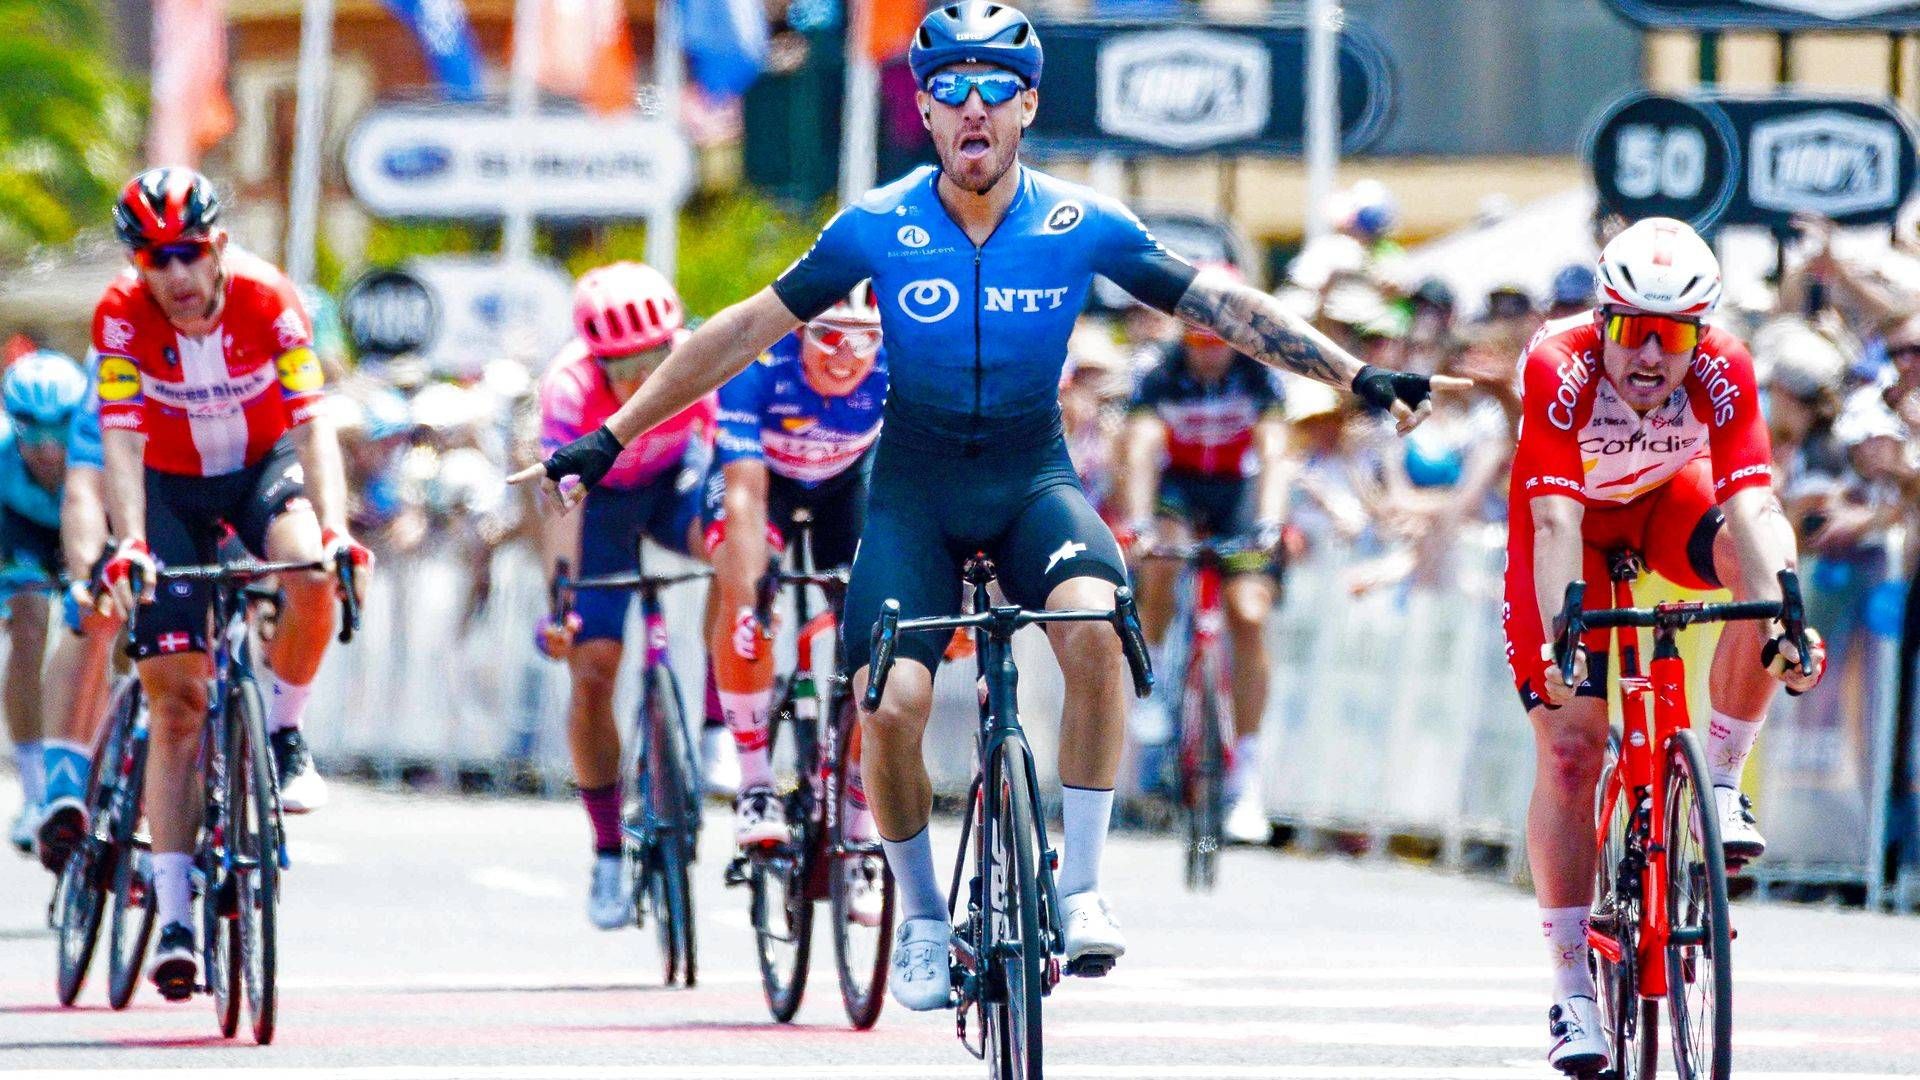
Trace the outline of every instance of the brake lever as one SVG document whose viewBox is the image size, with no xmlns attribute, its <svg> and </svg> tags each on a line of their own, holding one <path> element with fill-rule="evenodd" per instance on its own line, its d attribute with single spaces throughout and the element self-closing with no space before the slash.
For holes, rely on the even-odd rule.
<svg viewBox="0 0 1920 1080">
<path fill-rule="evenodd" d="M 549 611 L 555 624 L 563 623 L 572 608 L 572 594 L 569 585 L 570 563 L 567 559 L 556 560 L 553 575 L 549 584 Z"/>
<path fill-rule="evenodd" d="M 1789 569 L 1782 569 L 1777 576 L 1782 591 L 1781 620 L 1787 636 L 1794 644 L 1799 655 L 1798 661 L 1802 675 L 1811 676 L 1814 671 L 1811 642 L 1806 624 L 1804 603 L 1796 571 Z"/>
<path fill-rule="evenodd" d="M 360 625 L 360 612 L 355 586 L 355 567 L 351 556 L 344 556 L 336 559 L 336 575 L 340 592 L 342 613 L 342 625 L 337 637 L 339 643 L 346 644 L 351 642 Z"/>
<path fill-rule="evenodd" d="M 1133 681 L 1136 697 L 1146 699 L 1154 689 L 1155 677 L 1132 589 L 1124 586 L 1116 589 L 1113 625 L 1120 638 Z"/>
<path fill-rule="evenodd" d="M 1569 685 L 1573 684 L 1574 665 L 1580 640 L 1584 635 L 1583 605 L 1586 583 L 1582 580 L 1576 580 L 1568 584 L 1561 614 L 1555 618 L 1556 636 L 1556 659 L 1564 681 Z"/>
<path fill-rule="evenodd" d="M 869 682 L 863 695 L 862 704 L 864 711 L 870 713 L 878 709 L 886 679 L 893 663 L 898 634 L 900 606 L 897 600 L 890 598 L 884 602 L 873 629 Z"/>
</svg>

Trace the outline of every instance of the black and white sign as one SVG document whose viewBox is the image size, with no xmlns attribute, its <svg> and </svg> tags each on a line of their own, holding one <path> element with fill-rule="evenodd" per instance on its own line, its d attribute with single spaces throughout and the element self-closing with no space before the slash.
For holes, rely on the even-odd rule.
<svg viewBox="0 0 1920 1080">
<path fill-rule="evenodd" d="M 1642 25 L 1670 28 L 1703 29 L 1762 28 L 1778 30 L 1835 29 L 1866 30 L 1920 30 L 1920 0 L 1611 0 L 1613 6 L 1629 19 Z"/>
<path fill-rule="evenodd" d="M 348 181 L 356 197 L 374 214 L 393 217 L 473 218 L 502 216 L 514 198 L 529 198 L 535 215 L 546 217 L 645 217 L 675 209 L 685 200 L 693 178 L 693 151 L 671 123 L 635 115 L 610 119 L 574 112 L 541 114 L 523 130 L 502 109 L 442 106 L 377 108 L 360 121 L 349 137 L 345 161 Z"/>
<path fill-rule="evenodd" d="M 418 278 L 402 270 L 376 269 L 364 274 L 349 287 L 341 303 L 341 313 L 356 351 L 364 357 L 392 357 L 417 351 L 434 338 L 439 321 L 438 307 L 432 292 Z"/>
<path fill-rule="evenodd" d="M 1072 153 L 1174 154 L 1208 152 L 1292 154 L 1300 151 L 1303 139 L 1306 38 L 1303 27 L 1256 24 L 1139 23 L 1105 21 L 1042 25 L 1039 32 L 1047 47 L 1046 100 L 1027 136 L 1041 149 Z M 1361 149 L 1379 134 L 1391 110 L 1392 82 L 1387 56 L 1376 37 L 1351 21 L 1341 33 L 1338 53 L 1341 133 L 1347 151 Z"/>
<path fill-rule="evenodd" d="M 1915 138 L 1910 117 L 1889 101 L 1835 96 L 1703 94 L 1681 98 L 1636 93 L 1611 107 L 1588 139 L 1587 156 L 1602 203 L 1629 218 L 1672 215 L 1703 229 L 1724 224 L 1785 228 L 1794 213 L 1817 213 L 1849 225 L 1891 221 L 1914 187 L 1916 178 Z"/>
</svg>

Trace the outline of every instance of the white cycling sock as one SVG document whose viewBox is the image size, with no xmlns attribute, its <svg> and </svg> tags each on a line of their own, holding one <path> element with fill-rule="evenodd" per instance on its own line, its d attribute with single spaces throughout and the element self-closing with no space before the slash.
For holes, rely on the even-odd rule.
<svg viewBox="0 0 1920 1080">
<path fill-rule="evenodd" d="M 1089 789 L 1062 785 L 1063 847 L 1060 868 L 1056 880 L 1057 892 L 1062 898 L 1098 889 L 1100 866 L 1114 799 L 1113 789 Z"/>
<path fill-rule="evenodd" d="M 901 841 L 881 839 L 888 863 L 899 887 L 903 919 L 936 919 L 947 921 L 948 913 L 946 897 L 939 884 L 930 839 L 930 828 L 924 828 L 912 837 Z"/>
<path fill-rule="evenodd" d="M 1746 720 L 1730 716 L 1714 709 L 1710 715 L 1708 756 L 1709 771 L 1713 785 L 1738 789 L 1745 764 L 1764 722 L 1764 718 Z"/>
<path fill-rule="evenodd" d="M 39 740 L 15 744 L 16 765 L 23 794 L 24 805 L 37 808 L 44 800 L 43 743 Z"/>
<path fill-rule="evenodd" d="M 740 771 L 740 791 L 756 787 L 771 787 L 774 782 L 768 751 L 770 721 L 769 716 L 772 690 L 739 693 L 718 691 L 723 717 L 734 739 Z"/>
<path fill-rule="evenodd" d="M 301 728 L 306 704 L 311 693 L 311 685 L 296 686 L 285 681 L 276 674 L 271 679 L 271 693 L 268 705 L 268 728 L 270 732 Z"/>
<path fill-rule="evenodd" d="M 156 900 L 156 922 L 162 927 L 175 923 L 193 926 L 190 872 L 194 857 L 188 853 L 167 853 L 155 852 L 151 858 L 154 891 Z"/>
<path fill-rule="evenodd" d="M 1259 734 L 1238 736 L 1233 747 L 1234 764 L 1226 782 L 1226 795 L 1231 800 L 1237 800 L 1248 791 L 1258 788 L 1259 752 Z"/>
<path fill-rule="evenodd" d="M 1562 1000 L 1574 996 L 1595 997 L 1595 985 L 1589 965 L 1588 931 L 1590 912 L 1587 904 L 1563 908 L 1539 908 L 1541 921 L 1553 966 L 1555 1000 Z"/>
</svg>

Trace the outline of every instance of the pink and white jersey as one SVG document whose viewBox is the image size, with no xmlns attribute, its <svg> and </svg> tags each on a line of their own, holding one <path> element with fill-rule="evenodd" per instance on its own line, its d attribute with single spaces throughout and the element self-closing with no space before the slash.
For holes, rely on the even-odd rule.
<svg viewBox="0 0 1920 1080">
<path fill-rule="evenodd" d="M 1592 312 L 1548 323 L 1537 333 L 1521 363 L 1523 411 L 1512 474 L 1514 499 L 1550 494 L 1572 495 L 1589 506 L 1623 505 L 1661 487 L 1695 459 L 1710 458 L 1715 500 L 1722 502 L 1739 490 L 1771 483 L 1771 443 L 1760 408 L 1751 358 L 1742 342 L 1718 328 L 1708 327 L 1685 378 L 1667 401 L 1640 416 L 1622 400 L 1601 367 L 1602 340 Z"/>
<path fill-rule="evenodd" d="M 550 454 L 568 443 L 600 427 L 620 406 L 605 376 L 582 342 L 575 338 L 553 359 L 541 381 L 539 395 L 542 417 L 541 445 L 543 454 Z M 711 444 L 716 426 L 715 398 L 710 394 L 662 424 L 629 442 L 600 486 L 620 490 L 638 489 L 678 465 L 692 440 Z"/>
</svg>

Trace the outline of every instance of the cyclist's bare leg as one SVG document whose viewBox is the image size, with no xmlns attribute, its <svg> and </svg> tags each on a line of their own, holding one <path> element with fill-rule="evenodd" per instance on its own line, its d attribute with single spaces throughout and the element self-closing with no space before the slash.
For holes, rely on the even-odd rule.
<svg viewBox="0 0 1920 1080">
<path fill-rule="evenodd" d="M 1150 647 L 1157 650 L 1161 647 L 1175 611 L 1175 592 L 1182 567 L 1176 561 L 1168 559 L 1141 559 L 1132 570 L 1143 633 Z M 1162 516 L 1154 521 L 1155 539 L 1162 544 L 1180 544 L 1191 538 L 1183 522 Z"/>
<path fill-rule="evenodd" d="M 620 758 L 620 739 L 613 712 L 613 700 L 623 649 L 621 641 L 608 639 L 593 639 L 575 643 L 569 657 L 572 681 L 568 718 L 568 737 L 576 784 L 583 789 L 598 789 L 614 785 L 619 778 Z"/>
<path fill-rule="evenodd" d="M 285 598 L 285 608 L 271 646 L 271 667 L 276 679 L 296 688 L 309 686 L 318 670 L 335 627 L 335 587 L 330 577 L 321 571 L 278 575 L 277 583 Z M 265 556 L 271 561 L 292 562 L 316 561 L 322 557 L 320 526 L 311 509 L 295 508 L 276 517 L 267 527 Z"/>
<path fill-rule="evenodd" d="M 1235 735 L 1243 738 L 1258 734 L 1267 700 L 1270 678 L 1265 638 L 1265 626 L 1274 602 L 1273 579 L 1263 573 L 1233 575 L 1223 584 L 1223 603 L 1227 633 L 1232 649 L 1232 688 Z"/>
<path fill-rule="evenodd" d="M 768 716 L 774 673 L 773 644 L 768 627 L 760 627 L 754 613 L 757 585 L 768 564 L 769 553 L 765 525 L 766 471 L 758 462 L 728 466 L 725 502 L 727 533 L 711 554 L 716 580 L 709 594 L 714 610 L 708 646 L 724 717 L 739 755 L 742 790 L 771 784 L 772 778 L 767 752 Z"/>
<path fill-rule="evenodd" d="M 198 761 L 202 728 L 208 703 L 207 688 L 212 669 L 210 658 L 202 653 L 178 653 L 141 660 L 138 669 L 149 705 L 148 759 L 144 787 L 145 811 L 151 835 L 159 923 L 163 926 L 174 923 L 192 925 L 188 860 L 195 848 L 202 807 Z"/>
<path fill-rule="evenodd" d="M 6 664 L 4 699 L 9 734 L 15 747 L 40 743 L 43 733 L 42 690 L 42 660 L 45 655 L 49 606 L 46 595 L 20 591 L 11 598 L 11 617 L 8 623 L 11 645 Z"/>
<path fill-rule="evenodd" d="M 1528 814 L 1528 849 L 1538 903 L 1543 908 L 1564 908 L 1591 903 L 1596 855 L 1594 837 L 1596 786 L 1603 765 L 1608 726 L 1605 700 L 1581 696 L 1556 711 L 1539 705 L 1528 713 L 1535 733 L 1536 764 L 1535 779 Z"/>
<path fill-rule="evenodd" d="M 926 828 L 932 805 L 931 783 L 924 762 L 923 737 L 930 716 L 933 690 L 933 673 L 917 661 L 901 655 L 888 675 L 879 709 L 861 713 L 862 774 L 867 797 L 882 838 L 904 841 Z M 864 666 L 855 673 L 853 685 L 856 702 L 864 696 L 870 670 Z"/>
<path fill-rule="evenodd" d="M 111 625 L 88 629 L 82 634 L 60 633 L 57 638 L 44 675 L 47 737 L 90 748 L 97 735 L 106 708 L 112 647 L 118 631 Z"/>
<path fill-rule="evenodd" d="M 1130 692 L 1130 678 L 1118 636 L 1108 624 L 1099 622 L 1050 623 L 1046 629 L 1067 686 L 1062 711 L 1059 772 L 1063 785 L 1091 789 L 1112 789 L 1117 776 L 1122 748 L 1123 721 Z M 1115 585 L 1095 577 L 1074 577 L 1057 585 L 1046 601 L 1049 609 L 1112 609 L 1114 602 Z"/>
</svg>

